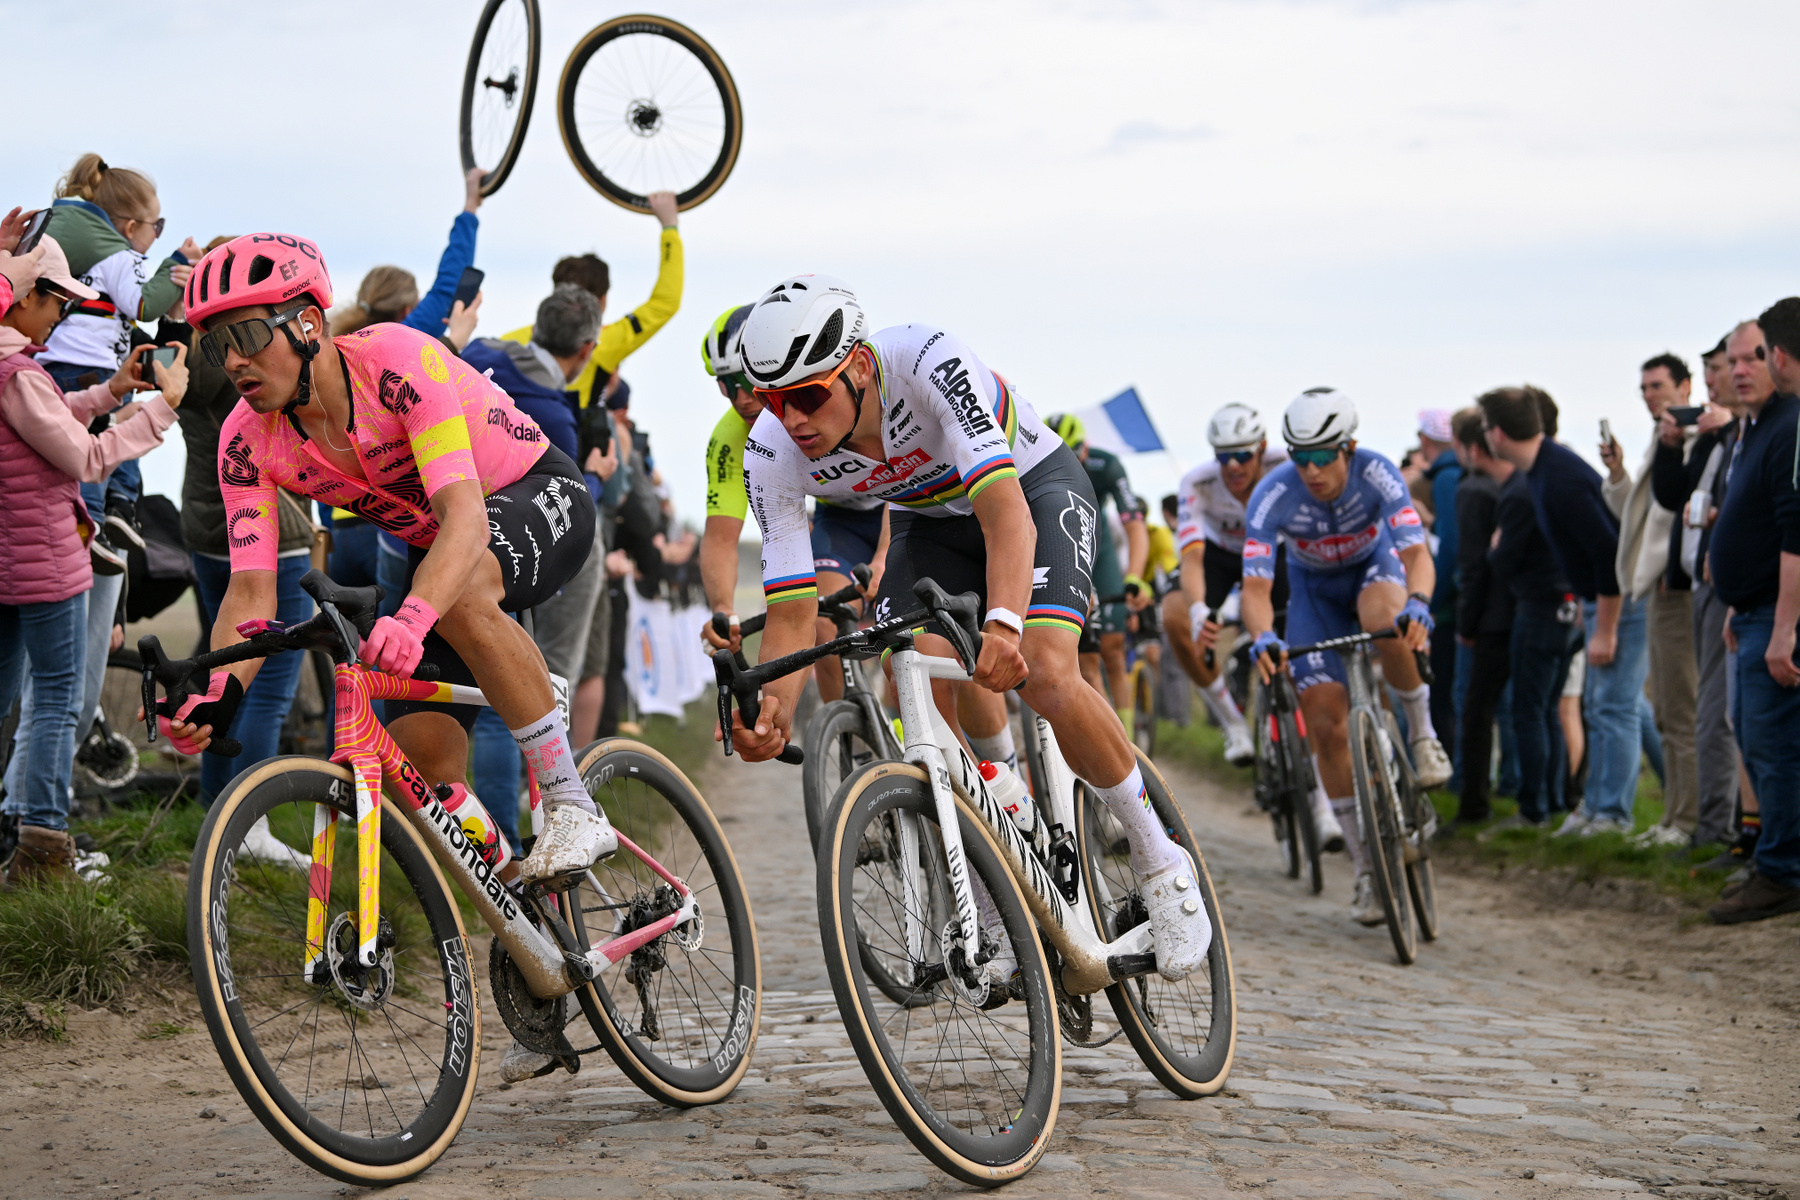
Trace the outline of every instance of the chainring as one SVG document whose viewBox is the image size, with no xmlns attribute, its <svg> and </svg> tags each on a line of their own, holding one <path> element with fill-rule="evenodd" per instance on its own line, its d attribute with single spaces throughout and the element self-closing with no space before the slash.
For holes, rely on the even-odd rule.
<svg viewBox="0 0 1800 1200">
<path fill-rule="evenodd" d="M 559 1057 L 574 1054 L 574 1049 L 563 1032 L 568 1020 L 567 996 L 541 999 L 532 995 L 521 972 L 504 948 L 496 942 L 490 949 L 489 962 L 490 987 L 496 1007 L 505 1025 L 521 1045 L 537 1053 Z"/>
</svg>

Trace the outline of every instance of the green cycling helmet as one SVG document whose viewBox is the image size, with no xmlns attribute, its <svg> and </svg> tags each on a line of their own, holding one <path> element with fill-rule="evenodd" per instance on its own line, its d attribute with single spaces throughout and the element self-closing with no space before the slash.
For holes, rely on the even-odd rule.
<svg viewBox="0 0 1800 1200">
<path fill-rule="evenodd" d="M 1052 414 L 1045 422 L 1071 450 L 1078 450 L 1087 440 L 1084 421 L 1073 413 Z"/>
<path fill-rule="evenodd" d="M 703 338 L 702 349 L 703 363 L 708 374 L 717 377 L 743 373 L 740 332 L 754 305 L 746 304 L 731 308 L 720 314 Z"/>
</svg>

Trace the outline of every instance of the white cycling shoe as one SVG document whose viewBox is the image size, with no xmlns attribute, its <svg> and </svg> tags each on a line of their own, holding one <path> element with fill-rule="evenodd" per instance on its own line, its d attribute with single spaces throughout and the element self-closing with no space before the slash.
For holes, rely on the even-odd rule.
<svg viewBox="0 0 1800 1200">
<path fill-rule="evenodd" d="M 290 867 L 301 872 L 311 872 L 311 857 L 292 848 L 275 836 L 269 826 L 268 818 L 265 814 L 257 820 L 246 834 L 240 851 L 243 855 L 268 864 Z"/>
<path fill-rule="evenodd" d="M 550 1056 L 533 1051 L 515 1040 L 502 1061 L 501 1075 L 504 1082 L 514 1084 L 547 1074 L 558 1065 L 557 1060 Z"/>
<path fill-rule="evenodd" d="M 1368 873 L 1362 873 L 1356 877 L 1350 915 L 1360 924 L 1366 926 L 1375 926 L 1383 923 L 1386 919 L 1386 913 L 1374 891 L 1372 875 Z"/>
<path fill-rule="evenodd" d="M 1333 853 L 1342 852 L 1346 845 L 1343 828 L 1327 798 L 1314 791 L 1310 800 L 1320 851 Z"/>
<path fill-rule="evenodd" d="M 1141 893 L 1147 908 L 1156 952 L 1158 971 L 1166 980 L 1179 981 L 1204 965 L 1213 935 L 1213 930 L 1200 895 L 1195 873 L 1190 859 L 1142 880 Z"/>
<path fill-rule="evenodd" d="M 1227 762 L 1236 767 L 1249 766 L 1254 761 L 1255 751 L 1248 727 L 1241 723 L 1226 726 L 1224 730 L 1224 754 Z"/>
<path fill-rule="evenodd" d="M 1412 759 L 1418 783 L 1424 788 L 1438 787 L 1447 782 L 1452 774 L 1452 765 L 1440 741 L 1434 737 L 1415 739 L 1411 744 Z"/>
<path fill-rule="evenodd" d="M 618 847 L 618 836 L 603 813 L 592 812 L 575 803 L 562 803 L 549 808 L 543 832 L 536 839 L 531 854 L 520 864 L 520 877 L 524 884 L 553 883 L 578 878 L 597 862 L 615 852 Z"/>
</svg>

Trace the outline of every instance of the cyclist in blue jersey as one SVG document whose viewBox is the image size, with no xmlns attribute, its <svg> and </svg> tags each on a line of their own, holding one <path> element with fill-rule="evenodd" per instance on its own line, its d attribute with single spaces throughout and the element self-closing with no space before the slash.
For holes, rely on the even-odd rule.
<svg viewBox="0 0 1800 1200">
<path fill-rule="evenodd" d="M 1403 705 L 1416 773 L 1423 787 L 1439 786 L 1449 778 L 1452 768 L 1431 724 L 1428 686 L 1421 679 L 1412 652 L 1426 648 L 1432 624 L 1429 604 L 1436 576 L 1421 521 L 1398 469 L 1385 456 L 1356 446 L 1356 406 L 1346 394 L 1329 388 L 1314 388 L 1290 403 L 1282 424 L 1290 461 L 1268 472 L 1251 495 L 1246 518 L 1241 616 L 1264 680 L 1287 664 L 1286 643 L 1273 632 L 1272 589 L 1276 538 L 1284 541 L 1289 583 L 1286 640 L 1302 644 L 1393 626 L 1401 637 L 1378 643 L 1384 677 Z M 1342 662 L 1336 653 L 1317 651 L 1292 664 L 1323 786 L 1343 827 L 1357 871 L 1352 915 L 1367 926 L 1386 919 L 1373 893 L 1368 854 L 1358 826 L 1347 738 L 1348 696 Z"/>
</svg>

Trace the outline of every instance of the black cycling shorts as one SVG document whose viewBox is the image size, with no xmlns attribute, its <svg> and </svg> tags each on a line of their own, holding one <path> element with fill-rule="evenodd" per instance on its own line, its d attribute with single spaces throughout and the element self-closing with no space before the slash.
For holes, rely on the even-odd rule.
<svg viewBox="0 0 1800 1200">
<path fill-rule="evenodd" d="M 1204 542 L 1203 567 L 1205 604 L 1216 611 L 1242 580 L 1242 556 L 1208 540 Z M 1287 607 L 1289 589 L 1285 561 L 1285 544 L 1277 541 L 1274 578 L 1271 596 L 1273 609 L 1279 613 Z"/>
<path fill-rule="evenodd" d="M 1019 480 L 1037 530 L 1033 587 L 1029 609 L 1021 615 L 1026 626 L 1062 629 L 1078 635 L 1086 623 L 1096 550 L 1099 511 L 1086 470 L 1072 451 L 1061 446 Z M 895 508 L 889 513 L 890 543 L 875 612 L 876 621 L 912 611 L 919 605 L 912 591 L 916 579 L 930 577 L 951 596 L 972 590 L 982 597 L 982 613 L 987 610 L 986 546 L 977 516 L 934 517 Z"/>
<path fill-rule="evenodd" d="M 488 495 L 489 550 L 498 562 L 505 585 L 501 609 L 511 614 L 535 607 L 557 593 L 583 566 L 593 546 L 596 529 L 596 509 L 583 477 L 566 454 L 551 445 L 523 478 Z M 434 628 L 425 638 L 421 663 L 437 666 L 441 682 L 477 686 L 474 675 L 453 648 Z M 444 712 L 470 730 L 481 706 L 441 704 L 423 701 L 387 700 L 384 706 L 388 722 L 414 711 Z M 410 546 L 407 588 L 428 551 Z"/>
</svg>

